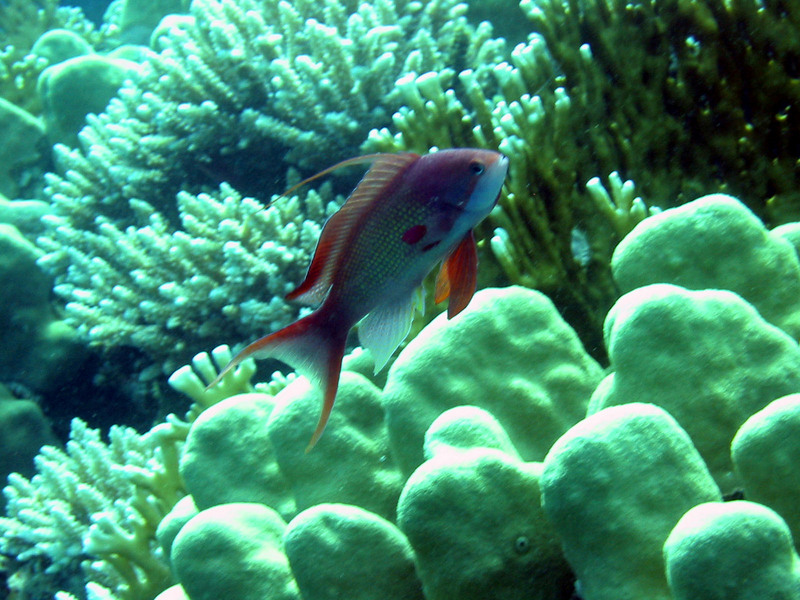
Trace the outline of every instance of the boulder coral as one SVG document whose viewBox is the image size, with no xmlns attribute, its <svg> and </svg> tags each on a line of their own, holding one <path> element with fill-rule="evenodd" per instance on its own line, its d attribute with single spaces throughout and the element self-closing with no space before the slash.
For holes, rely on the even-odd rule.
<svg viewBox="0 0 800 600">
<path fill-rule="evenodd" d="M 605 329 L 612 372 L 592 396 L 590 413 L 610 406 L 641 402 L 656 404 L 669 412 L 689 434 L 724 493 L 731 493 L 741 485 L 735 474 L 729 451 L 731 440 L 748 417 L 784 395 L 800 391 L 800 346 L 790 335 L 765 321 L 754 308 L 734 293 L 724 290 L 691 291 L 671 284 L 654 284 L 630 291 L 616 303 L 607 317 Z"/>
<path fill-rule="evenodd" d="M 764 319 L 800 340 L 800 307 L 797 302 L 800 292 L 800 261 L 791 242 L 778 232 L 773 234 L 740 200 L 724 194 L 711 194 L 645 219 L 633 229 L 615 249 L 611 263 L 613 276 L 623 293 L 654 283 L 670 283 L 690 289 L 723 289 L 735 292 L 757 309 Z"/>
<path fill-rule="evenodd" d="M 800 545 L 800 460 L 800 394 L 795 393 L 775 400 L 761 410 L 749 417 L 737 432 L 731 443 L 731 455 L 736 472 L 742 482 L 745 498 L 766 505 L 778 513 L 788 525 L 794 540 Z"/>
<path fill-rule="evenodd" d="M 687 510 L 700 503 L 721 500 L 721 494 L 690 438 L 666 411 L 650 404 L 635 403 L 608 408 L 588 417 L 573 427 L 555 443 L 545 458 L 540 482 L 544 511 L 556 530 L 566 557 L 580 582 L 582 594 L 587 600 L 634 600 L 645 597 L 655 600 L 670 600 L 662 559 L 662 547 L 674 525 Z"/>
<path fill-rule="evenodd" d="M 512 448 L 510 453 L 495 448 L 508 446 L 508 436 L 490 413 L 471 407 L 456 407 L 445 412 L 431 427 L 426 435 L 429 458 L 409 477 L 398 503 L 398 524 L 414 549 L 419 574 L 427 600 L 548 600 L 569 597 L 573 584 L 571 571 L 563 557 L 554 530 L 543 512 L 540 497 L 541 463 L 522 461 Z M 441 427 L 441 419 L 446 419 L 450 426 Z"/>
<path fill-rule="evenodd" d="M 745 501 L 734 501 L 729 503 L 711 502 L 692 507 L 679 521 L 664 544 L 666 571 L 673 600 L 745 600 L 759 598 L 778 600 L 797 600 L 800 596 L 800 562 L 786 523 L 773 511 L 762 505 Z"/>
<path fill-rule="evenodd" d="M 390 368 L 384 392 L 384 399 L 391 449 L 403 471 L 408 474 L 423 461 L 422 444 L 425 432 L 437 416 L 452 406 L 470 404 L 489 410 L 508 432 L 511 440 L 524 460 L 541 460 L 557 437 L 584 416 L 588 398 L 602 377 L 602 368 L 584 351 L 576 334 L 562 319 L 549 299 L 541 293 L 520 287 L 488 289 L 477 293 L 466 311 L 451 321 L 440 315 L 406 346 Z"/>
<path fill-rule="evenodd" d="M 234 598 L 241 600 L 301 600 L 283 548 L 283 536 L 286 524 L 275 511 L 262 504 L 252 503 L 232 503 L 219 505 L 202 511 L 187 522 L 176 537 L 172 549 L 172 566 L 186 593 L 193 600 L 217 600 L 221 598 Z"/>
<path fill-rule="evenodd" d="M 294 576 L 303 598 L 317 600 L 371 600 L 378 598 L 385 600 L 424 600 L 420 582 L 416 575 L 414 553 L 406 538 L 393 523 L 359 507 L 340 504 L 319 504 L 300 513 L 288 524 L 284 536 L 284 547 Z"/>
<path fill-rule="evenodd" d="M 575 592 L 587 600 L 710 598 L 745 571 L 754 575 L 736 588 L 759 598 L 768 587 L 787 600 L 795 600 L 797 558 L 789 534 L 795 528 L 796 398 L 800 390 L 800 350 L 796 341 L 734 291 L 703 288 L 700 268 L 694 290 L 667 283 L 651 283 L 627 292 L 609 312 L 604 331 L 612 363 L 608 375 L 585 353 L 576 336 L 542 294 L 518 287 L 479 290 L 466 310 L 451 321 L 433 321 L 399 354 L 384 380 L 365 376 L 363 353 L 347 361 L 327 434 L 309 455 L 302 452 L 319 410 L 319 392 L 304 379 L 277 375 L 269 385 L 249 383 L 256 370 L 250 362 L 226 376 L 218 392 L 203 389 L 230 356 L 229 348 L 198 358 L 171 379 L 195 401 L 186 423 L 173 417 L 142 439 L 114 429 L 112 448 L 126 448 L 120 457 L 78 423 L 68 454 L 50 448 L 37 462 L 40 472 L 32 482 L 15 475 L 6 491 L 12 511 L 0 524 L 0 552 L 17 556 L 16 571 L 30 574 L 43 559 L 74 575 L 79 552 L 91 557 L 88 599 L 148 599 L 158 592 L 162 600 L 220 598 L 331 600 L 336 596 L 424 598 L 428 600 L 510 598 L 565 600 Z M 389 590 L 364 575 L 367 548 L 376 548 L 370 568 L 401 583 Z M 757 254 L 771 235 L 740 235 L 742 255 Z M 86 519 L 80 522 L 56 498 L 65 490 Z M 105 486 L 115 481 L 129 498 L 128 504 Z M 748 502 L 722 503 L 723 493 L 743 495 Z M 127 580 L 108 565 L 143 576 Z M 88 505 L 78 489 L 95 490 Z M 731 222 L 711 220 L 707 226 L 726 228 Z M 58 518 L 71 527 L 59 537 Z"/>
</svg>

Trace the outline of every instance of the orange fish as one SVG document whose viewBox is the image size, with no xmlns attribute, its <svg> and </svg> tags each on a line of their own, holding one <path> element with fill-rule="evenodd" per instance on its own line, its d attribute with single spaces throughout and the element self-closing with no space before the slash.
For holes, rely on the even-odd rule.
<svg viewBox="0 0 800 600">
<path fill-rule="evenodd" d="M 285 298 L 319 306 L 313 313 L 249 345 L 232 359 L 209 388 L 245 358 L 275 358 L 289 364 L 324 391 L 322 414 L 305 452 L 309 451 L 321 437 L 333 407 L 348 333 L 359 323 L 359 341 L 372 355 L 377 373 L 409 333 L 417 291 L 426 275 L 444 258 L 436 283 L 435 301 L 439 303 L 449 297 L 448 318 L 452 318 L 466 307 L 476 290 L 477 254 L 472 230 L 495 206 L 508 169 L 508 158 L 495 150 L 465 149 L 444 150 L 423 156 L 411 153 L 374 155 L 352 159 L 325 170 L 311 179 L 343 166 L 371 161 L 372 166 L 343 205 L 325 224 L 304 281 Z"/>
</svg>

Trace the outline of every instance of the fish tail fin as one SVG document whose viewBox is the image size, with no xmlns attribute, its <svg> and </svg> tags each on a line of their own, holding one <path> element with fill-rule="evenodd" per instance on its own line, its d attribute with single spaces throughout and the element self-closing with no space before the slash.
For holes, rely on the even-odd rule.
<svg viewBox="0 0 800 600">
<path fill-rule="evenodd" d="M 324 310 L 318 310 L 278 331 L 257 340 L 239 352 L 208 387 L 212 387 L 228 372 L 244 360 L 251 357 L 258 359 L 275 358 L 292 366 L 299 374 L 306 376 L 319 389 L 323 390 L 323 405 L 318 423 L 305 452 L 309 452 L 321 437 L 331 413 L 337 392 L 342 361 L 349 328 L 336 327 L 324 314 Z"/>
</svg>

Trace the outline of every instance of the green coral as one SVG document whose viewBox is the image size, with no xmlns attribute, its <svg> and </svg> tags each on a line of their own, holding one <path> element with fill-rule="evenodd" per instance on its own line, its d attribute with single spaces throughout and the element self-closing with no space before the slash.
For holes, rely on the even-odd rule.
<svg viewBox="0 0 800 600">
<path fill-rule="evenodd" d="M 38 98 L 35 92 L 38 76 L 50 62 L 48 56 L 34 51 L 36 41 L 48 31 L 59 28 L 68 29 L 93 44 L 100 44 L 108 32 L 98 32 L 78 8 L 59 6 L 58 0 L 11 0 L 0 5 L 0 96 L 24 109 L 36 113 L 40 112 Z"/>
<path fill-rule="evenodd" d="M 800 466 L 796 459 L 800 442 L 800 394 L 790 394 L 774 401 L 761 410 L 750 416 L 738 430 L 731 443 L 731 455 L 736 472 L 743 484 L 745 494 L 748 499 L 768 506 L 780 514 L 788 526 L 794 539 L 800 544 L 800 502 Z"/>
<path fill-rule="evenodd" d="M 0 553 L 10 561 L 8 568 L 27 597 L 43 598 L 59 589 L 80 593 L 87 579 L 101 586 L 115 589 L 122 600 L 147 600 L 168 585 L 171 578 L 168 567 L 157 548 L 155 532 L 159 522 L 183 493 L 178 471 L 178 451 L 176 443 L 187 434 L 180 423 L 163 424 L 143 436 L 126 427 L 114 426 L 109 432 L 109 444 L 101 441 L 99 431 L 91 429 L 81 420 L 74 419 L 66 451 L 53 446 L 44 446 L 36 459 L 37 474 L 29 480 L 18 474 L 12 474 L 4 491 L 7 503 L 6 517 L 0 518 Z"/>
<path fill-rule="evenodd" d="M 174 542 L 172 552 L 173 567 L 187 594 L 194 600 L 217 600 L 221 598 L 236 598 L 240 600 L 300 600 L 300 596 L 283 550 L 283 536 L 286 524 L 276 512 L 263 504 L 251 503 L 235 503 L 218 505 L 200 512 L 183 527 Z"/>
<path fill-rule="evenodd" d="M 645 597 L 655 600 L 670 600 L 660 549 L 674 525 L 685 511 L 702 502 L 720 500 L 721 494 L 690 438 L 667 412 L 653 405 L 637 403 L 608 408 L 588 417 L 573 427 L 554 444 L 544 461 L 541 483 L 544 510 L 559 535 L 566 557 L 580 581 L 585 597 L 594 600 L 632 600 Z"/>
<path fill-rule="evenodd" d="M 233 395 L 205 410 L 193 424 L 181 457 L 181 474 L 197 508 L 201 510 L 220 504 L 240 502 L 259 502 L 275 509 L 285 518 L 291 518 L 298 510 L 289 492 L 289 487 L 276 462 L 275 451 L 270 443 L 266 425 L 275 403 L 272 396 L 258 393 Z M 233 430 L 238 434 L 231 436 Z"/>
<path fill-rule="evenodd" d="M 484 30 L 476 37 L 462 15 L 465 7 L 452 0 L 429 0 L 424 3 L 387 0 L 351 8 L 334 2 L 280 2 L 276 0 L 203 0 L 193 3 L 191 17 L 170 20 L 156 30 L 154 42 L 160 52 L 147 60 L 142 77 L 123 87 L 104 113 L 92 119 L 81 135 L 81 149 L 58 148 L 62 175 L 50 178 L 52 199 L 68 208 L 79 200 L 95 211 L 123 211 L 128 198 L 144 199 L 160 209 L 171 206 L 178 190 L 190 192 L 225 181 L 244 194 L 267 196 L 262 183 L 283 176 L 287 162 L 319 169 L 354 153 L 370 128 L 386 123 L 402 100 L 393 83 L 400 74 L 440 68 L 453 61 L 469 63 L 498 48 Z M 75 217 L 79 227 L 91 223 Z"/>
<path fill-rule="evenodd" d="M 466 7 L 452 0 L 429 0 L 424 3 L 386 0 L 349 7 L 337 3 L 201 0 L 192 4 L 192 15 L 168 17 L 154 32 L 154 42 L 162 51 L 149 54 L 135 80 L 128 80 L 102 114 L 91 117 L 79 135 L 81 148 L 55 147 L 61 173 L 48 176 L 48 193 L 56 215 L 46 220 L 47 230 L 38 242 L 48 252 L 40 264 L 56 277 L 56 291 L 67 304 L 67 318 L 93 345 L 103 348 L 126 346 L 137 348 L 168 372 L 187 359 L 188 348 L 212 347 L 229 340 L 243 341 L 283 326 L 298 316 L 298 310 L 281 299 L 302 277 L 322 225 L 334 207 L 313 193 L 303 202 L 285 198 L 274 207 L 260 213 L 279 185 L 288 163 L 317 167 L 354 153 L 370 128 L 385 123 L 402 100 L 393 82 L 400 75 L 498 55 L 503 42 L 490 39 L 490 27 L 472 28 L 463 15 Z M 53 76 L 42 80 L 48 93 Z"/>
<path fill-rule="evenodd" d="M 779 515 L 763 505 L 745 501 L 736 501 L 727 503 L 715 502 L 703 503 L 689 510 L 679 521 L 664 544 L 664 555 L 672 600 L 746 600 L 756 598 L 769 598 L 777 600 L 800 600 L 800 562 L 788 528 Z"/>
<path fill-rule="evenodd" d="M 383 395 L 391 448 L 402 470 L 408 474 L 423 462 L 422 443 L 426 431 L 440 413 L 455 406 L 469 404 L 489 410 L 504 426 L 524 460 L 541 460 L 550 446 L 567 427 L 584 416 L 588 399 L 603 374 L 601 368 L 585 351 L 575 333 L 563 320 L 547 297 L 536 291 L 515 287 L 481 290 L 473 298 L 467 311 L 450 321 L 442 314 L 433 321 L 405 347 L 390 368 Z"/>
<path fill-rule="evenodd" d="M 759 408 L 761 399 L 796 386 L 797 345 L 729 291 L 687 291 L 664 283 L 630 292 L 611 313 L 607 330 L 616 374 L 599 383 L 586 418 L 587 400 L 603 373 L 583 352 L 546 297 L 524 288 L 479 291 L 471 305 L 445 328 L 433 322 L 402 352 L 381 389 L 356 372 L 344 371 L 335 409 L 325 435 L 311 454 L 302 453 L 319 411 L 319 392 L 304 379 L 277 379 L 266 387 L 249 383 L 255 366 L 248 362 L 222 379 L 223 398 L 203 388 L 231 355 L 226 347 L 198 357 L 171 380 L 195 400 L 190 424 L 172 419 L 145 436 L 173 433 L 170 460 L 143 460 L 133 443 L 132 468 L 112 457 L 112 475 L 134 484 L 111 509 L 105 494 L 90 520 L 103 526 L 86 536 L 86 525 L 34 528 L 45 509 L 60 519 L 65 510 L 50 497 L 36 498 L 30 484 L 24 508 L 0 524 L 28 546 L 27 561 L 12 565 L 19 576 L 62 554 L 64 546 L 104 552 L 94 564 L 146 565 L 145 546 L 156 565 L 171 561 L 172 575 L 160 581 L 161 599 L 238 597 L 327 599 L 338 591 L 365 598 L 381 584 L 364 583 L 365 549 L 382 548 L 369 565 L 404 581 L 385 593 L 417 597 L 420 585 L 426 598 L 569 598 L 576 573 L 583 598 L 669 598 L 670 572 L 703 558 L 702 543 L 681 546 L 682 565 L 661 553 L 664 541 L 686 539 L 681 516 L 703 502 L 719 502 L 722 496 L 712 473 L 730 487 L 726 458 L 736 423 Z M 786 405 L 782 403 L 742 426 L 740 433 L 750 447 L 750 463 L 779 465 L 791 446 L 769 441 L 769 435 L 781 437 Z M 190 498 L 176 505 L 155 533 L 149 515 L 143 529 L 137 513 L 156 488 L 175 491 L 177 457 Z M 753 373 L 724 372 L 706 382 L 685 365 L 700 362 L 680 340 L 687 330 L 703 349 L 714 348 L 721 362 L 736 365 L 745 358 Z M 753 573 L 769 573 L 769 565 L 785 565 L 786 526 L 776 517 L 750 521 L 760 538 L 780 539 L 780 554 L 753 553 Z M 134 598 L 129 580 L 109 578 L 109 568 L 89 572 L 88 599 Z M 82 479 L 99 486 L 81 467 L 67 462 L 44 488 L 71 490 Z M 681 389 L 680 397 L 699 397 L 693 414 L 676 401 L 665 408 L 635 401 Z M 648 370 L 664 371 L 668 382 L 614 388 L 609 382 L 643 378 Z M 91 436 L 69 453 L 107 456 Z M 713 587 L 719 576 L 710 568 L 693 584 Z M 155 493 L 158 518 L 180 495 L 174 492 L 166 503 Z M 747 345 L 766 341 L 782 352 L 749 351 Z M 596 411 L 611 390 L 622 404 Z M 769 373 L 778 371 L 791 362 L 779 385 L 769 385 Z M 127 521 L 107 516 L 125 506 L 132 507 Z M 708 408 L 704 386 L 722 395 Z M 280 390 L 277 395 L 252 393 L 254 388 Z M 354 356 L 346 365 L 362 368 L 361 356 Z M 408 402 L 398 402 L 398 394 L 411 391 Z M 124 535 L 127 527 L 138 527 L 138 535 Z M 655 370 L 652 354 L 665 357 Z M 47 544 L 33 544 L 44 530 Z M 411 576 L 412 558 L 420 580 Z M 767 454 L 758 444 L 778 450 Z"/>
<path fill-rule="evenodd" d="M 564 559 L 552 526 L 547 521 L 540 500 L 541 463 L 521 461 L 502 426 L 487 412 L 468 405 L 447 410 L 427 429 L 425 446 L 428 458 L 408 479 L 398 502 L 398 526 L 408 538 L 415 553 L 420 577 L 427 600 L 490 600 L 513 599 L 540 600 L 568 597 L 572 589 L 572 574 Z"/>
<path fill-rule="evenodd" d="M 609 173 L 638 182 L 640 195 L 659 205 L 679 204 L 702 194 L 723 190 L 741 195 L 759 214 L 779 223 L 790 218 L 800 204 L 796 150 L 799 141 L 797 65 L 800 54 L 797 7 L 751 0 L 723 3 L 708 1 L 627 2 L 620 0 L 521 0 L 520 7 L 530 21 L 533 33 L 513 50 L 508 61 L 494 64 L 491 79 L 477 79 L 472 71 L 441 70 L 399 80 L 407 104 L 395 115 L 393 128 L 370 132 L 367 149 L 424 151 L 433 146 L 476 146 L 500 149 L 512 158 L 505 193 L 489 221 L 496 229 L 491 245 L 511 282 L 538 288 L 559 299 L 559 305 L 589 347 L 598 345 L 601 319 L 618 294 L 607 267 L 610 253 L 625 230 L 608 210 L 594 205 L 597 174 L 610 189 L 616 185 Z M 571 244 L 576 229 L 589 240 L 588 260 L 577 261 Z"/>
<path fill-rule="evenodd" d="M 800 390 L 800 347 L 789 335 L 766 322 L 753 307 L 732 292 L 721 290 L 690 291 L 670 284 L 653 284 L 632 291 L 622 297 L 610 311 L 606 321 L 606 341 L 613 371 L 593 394 L 590 413 L 614 405 L 623 405 L 635 401 L 655 404 L 667 410 L 690 435 L 722 490 L 730 494 L 741 484 L 735 476 L 729 450 L 731 440 L 747 418 L 777 398 Z"/>
<path fill-rule="evenodd" d="M 351 600 L 424 600 L 420 583 L 416 575 L 414 554 L 408 541 L 395 525 L 362 508 L 341 504 L 320 504 L 302 512 L 288 524 L 284 537 L 284 547 L 302 597 L 317 600 L 338 600 L 344 598 Z"/>
<path fill-rule="evenodd" d="M 183 228 L 175 232 L 165 217 L 146 202 L 131 200 L 131 206 L 147 225 L 123 229 L 107 219 L 96 217 L 98 233 L 71 228 L 67 217 L 47 216 L 53 236 L 38 241 L 48 252 L 39 262 L 47 271 L 66 272 L 66 277 L 56 279 L 55 292 L 66 301 L 66 317 L 93 346 L 108 348 L 127 346 L 140 349 L 161 372 L 172 371 L 189 358 L 192 348 L 213 347 L 231 340 L 242 341 L 252 338 L 255 332 L 270 332 L 287 324 L 298 317 L 299 308 L 282 299 L 301 278 L 313 252 L 323 222 L 336 209 L 328 194 L 309 193 L 303 201 L 298 197 L 284 198 L 268 208 L 254 198 L 244 198 L 225 183 L 216 193 L 179 194 L 177 203 Z"/>
<path fill-rule="evenodd" d="M 769 232 L 761 221 L 737 199 L 723 194 L 711 194 L 642 221 L 614 250 L 611 265 L 615 280 L 623 293 L 654 283 L 669 283 L 692 289 L 718 288 L 735 292 L 755 307 L 764 318 L 796 338 L 800 338 L 800 307 L 797 300 L 800 295 L 800 261 L 792 244 L 780 235 Z"/>
</svg>

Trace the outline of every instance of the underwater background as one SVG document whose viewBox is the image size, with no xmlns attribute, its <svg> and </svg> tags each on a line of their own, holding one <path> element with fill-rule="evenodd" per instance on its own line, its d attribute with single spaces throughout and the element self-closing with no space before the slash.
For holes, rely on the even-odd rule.
<svg viewBox="0 0 800 600">
<path fill-rule="evenodd" d="M 0 502 L 0 599 L 263 600 L 800 599 L 800 297 L 800 3 L 770 0 L 126 0 L 61 4 L 52 0 L 1 0 L 0 22 L 0 476 L 7 484 Z M 343 159 L 374 152 L 427 152 L 462 147 L 500 150 L 510 165 L 497 207 L 475 230 L 479 254 L 478 291 L 466 309 L 451 320 L 432 301 L 417 314 L 405 343 L 380 373 L 352 335 L 330 424 L 313 452 L 303 453 L 319 412 L 319 391 L 280 362 L 247 360 L 206 390 L 237 349 L 308 314 L 309 309 L 283 298 L 303 280 L 325 221 L 338 210 L 364 170 L 341 171 L 281 197 L 282 191 Z M 430 276 L 423 286 L 431 299 L 437 286 Z"/>
</svg>

